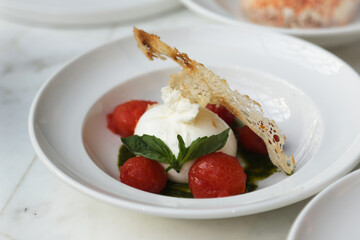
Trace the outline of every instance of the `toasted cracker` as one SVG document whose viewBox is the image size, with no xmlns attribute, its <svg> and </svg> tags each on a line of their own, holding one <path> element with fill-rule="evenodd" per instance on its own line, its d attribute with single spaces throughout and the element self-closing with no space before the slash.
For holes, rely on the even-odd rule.
<svg viewBox="0 0 360 240">
<path fill-rule="evenodd" d="M 270 159 L 273 164 L 289 174 L 294 171 L 295 163 L 293 156 L 288 156 L 284 153 L 285 135 L 282 135 L 280 130 L 274 121 L 264 117 L 262 108 L 260 104 L 249 97 L 250 96 L 240 94 L 237 90 L 231 90 L 228 85 L 225 79 L 222 79 L 211 71 L 207 69 L 201 64 L 189 58 L 187 54 L 179 52 L 176 48 L 173 48 L 161 41 L 159 37 L 153 34 L 146 33 L 145 31 L 134 28 L 134 35 L 139 47 L 150 60 L 157 58 L 164 60 L 168 57 L 172 59 L 182 67 L 181 73 L 175 73 L 170 76 L 169 85 L 172 89 L 176 89 L 180 91 L 184 97 L 188 99 L 192 102 L 197 103 L 204 107 L 209 103 L 214 104 L 220 104 L 224 106 L 243 122 L 256 134 L 265 142 Z"/>
</svg>

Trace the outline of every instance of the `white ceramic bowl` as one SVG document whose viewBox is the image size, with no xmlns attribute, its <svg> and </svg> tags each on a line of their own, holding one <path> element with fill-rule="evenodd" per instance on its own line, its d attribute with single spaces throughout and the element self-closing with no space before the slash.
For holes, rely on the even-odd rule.
<svg viewBox="0 0 360 240">
<path fill-rule="evenodd" d="M 328 187 L 308 203 L 299 215 L 293 225 L 290 231 L 287 240 L 306 240 L 311 239 L 322 240 L 353 239 L 355 240 L 359 238 L 360 234 L 360 229 L 358 226 L 360 219 L 360 207 L 359 203 L 360 197 L 360 170 L 357 170 L 335 182 Z"/>
<path fill-rule="evenodd" d="M 169 75 L 180 69 L 172 61 L 149 61 L 136 46 L 135 40 L 131 37 L 118 40 L 100 47 L 74 60 L 47 81 L 34 99 L 29 118 L 29 130 L 32 143 L 37 154 L 49 169 L 67 183 L 87 194 L 114 205 L 155 215 L 179 218 L 224 218 L 257 213 L 285 206 L 313 195 L 352 169 L 357 162 L 360 148 L 360 124 L 351 124 L 360 122 L 360 110 L 352 106 L 360 100 L 360 83 L 358 75 L 343 61 L 326 51 L 306 42 L 290 37 L 258 31 L 246 31 L 237 27 L 225 26 L 202 26 L 160 31 L 156 32 L 162 39 L 210 68 L 223 77 L 227 79 L 231 87 L 250 96 L 262 104 L 266 115 L 276 121 L 287 137 L 286 154 L 293 154 L 297 163 L 295 172 L 292 177 L 280 172 L 259 183 L 259 189 L 250 193 L 219 199 L 183 199 L 147 193 L 127 186 L 118 181 L 117 152 L 121 143 L 119 138 L 106 128 L 106 114 L 112 111 L 117 104 L 132 99 L 160 100 L 160 88 L 166 85 Z"/>
<path fill-rule="evenodd" d="M 0 3 L 0 17 L 12 20 L 16 20 L 27 24 L 32 23 L 54 26 L 77 26 L 102 25 L 117 22 L 124 22 L 147 17 L 170 10 L 180 5 L 178 1 L 158 0 L 138 0 L 134 1 L 130 0 L 100 0 L 39 0 L 2 0 Z"/>
</svg>

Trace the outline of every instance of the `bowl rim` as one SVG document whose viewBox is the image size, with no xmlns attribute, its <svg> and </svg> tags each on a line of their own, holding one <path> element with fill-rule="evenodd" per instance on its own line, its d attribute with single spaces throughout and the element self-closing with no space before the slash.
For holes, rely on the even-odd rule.
<svg viewBox="0 0 360 240">
<path fill-rule="evenodd" d="M 360 131 L 352 143 L 341 156 L 340 159 L 345 159 L 348 164 L 342 164 L 338 166 L 337 172 L 309 186 L 303 191 L 299 191 L 277 199 L 272 199 L 268 202 L 262 203 L 261 207 L 253 205 L 245 210 L 240 206 L 234 207 L 232 206 L 215 209 L 203 208 L 205 209 L 194 209 L 172 208 L 165 206 L 158 206 L 146 205 L 125 200 L 103 194 L 80 183 L 55 166 L 42 149 L 40 144 L 37 140 L 35 131 L 36 113 L 40 99 L 51 82 L 65 69 L 80 59 L 82 59 L 107 46 L 132 37 L 131 33 L 128 35 L 103 44 L 69 60 L 66 64 L 47 79 L 40 88 L 35 97 L 31 105 L 28 121 L 28 130 L 31 143 L 37 155 L 47 168 L 63 181 L 80 192 L 113 205 L 148 214 L 172 218 L 193 219 L 209 219 L 235 217 L 254 214 L 280 208 L 295 203 L 311 196 L 317 193 L 333 182 L 349 172 L 358 164 L 360 155 Z M 342 63 L 352 72 L 359 76 L 351 67 L 338 57 L 331 53 L 313 44 L 297 38 L 277 33 L 272 33 L 266 32 L 267 35 L 275 35 L 293 41 L 297 41 L 310 46 L 318 50 L 323 51 Z M 198 26 L 186 26 L 178 28 L 165 28 L 151 29 L 155 32 L 163 32 L 192 29 Z M 218 28 L 227 28 L 232 29 L 236 27 L 232 26 L 227 26 L 215 24 L 206 24 L 207 29 Z M 213 199 L 197 199 L 195 201 L 210 201 Z M 245 32 L 249 30 L 244 29 Z"/>
</svg>

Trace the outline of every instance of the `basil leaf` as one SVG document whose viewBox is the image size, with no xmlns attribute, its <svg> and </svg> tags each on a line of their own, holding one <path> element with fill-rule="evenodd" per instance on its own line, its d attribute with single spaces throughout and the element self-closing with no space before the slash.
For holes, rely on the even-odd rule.
<svg viewBox="0 0 360 240">
<path fill-rule="evenodd" d="M 177 135 L 178 142 L 179 152 L 178 156 L 176 158 L 169 148 L 161 139 L 154 136 L 146 135 L 141 136 L 135 135 L 125 138 L 120 138 L 129 151 L 136 155 L 140 155 L 149 159 L 168 164 L 170 165 L 165 169 L 166 174 L 171 168 L 179 172 L 184 164 L 189 161 L 198 158 L 202 156 L 219 150 L 225 145 L 227 141 L 230 127 L 219 134 L 208 137 L 207 136 L 199 138 L 192 142 L 189 147 L 186 147 L 183 138 L 179 135 Z"/>
<path fill-rule="evenodd" d="M 191 144 L 186 150 L 186 152 L 180 160 L 180 164 L 181 166 L 187 162 L 191 160 L 195 159 L 207 154 L 215 152 L 221 149 L 226 143 L 228 138 L 228 134 L 230 130 L 230 127 L 219 134 L 217 135 L 213 135 L 209 137 L 204 137 L 198 138 L 194 141 Z"/>
<path fill-rule="evenodd" d="M 160 139 L 154 136 L 146 135 L 140 136 L 135 135 L 125 138 L 121 138 L 122 141 L 128 148 L 133 154 L 142 156 L 152 160 L 158 161 L 164 163 L 170 164 L 174 161 L 175 157 L 167 145 Z"/>
<path fill-rule="evenodd" d="M 187 149 L 185 145 L 185 143 L 181 135 L 177 135 L 178 143 L 179 152 L 177 157 L 177 161 L 178 159 L 182 159 L 183 157 L 186 153 L 186 149 Z"/>
</svg>

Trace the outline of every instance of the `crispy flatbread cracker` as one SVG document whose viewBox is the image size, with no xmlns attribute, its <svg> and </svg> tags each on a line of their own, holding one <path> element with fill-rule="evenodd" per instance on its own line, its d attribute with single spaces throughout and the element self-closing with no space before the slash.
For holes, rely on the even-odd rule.
<svg viewBox="0 0 360 240">
<path fill-rule="evenodd" d="M 173 48 L 161 41 L 159 37 L 153 34 L 146 33 L 145 31 L 134 28 L 134 35 L 139 47 L 150 60 L 157 58 L 164 60 L 168 58 L 172 59 L 182 67 L 181 73 L 175 73 L 170 76 L 169 85 L 172 89 L 176 89 L 180 91 L 184 97 L 188 99 L 192 102 L 197 103 L 204 107 L 209 103 L 214 104 L 220 104 L 224 106 L 243 122 L 265 142 L 270 159 L 275 166 L 290 174 L 294 171 L 295 163 L 293 156 L 286 156 L 283 149 L 285 142 L 285 135 L 282 135 L 280 130 L 274 121 L 263 116 L 263 111 L 260 104 L 249 97 L 250 96 L 240 94 L 237 90 L 231 90 L 228 85 L 225 79 L 222 79 L 211 71 L 207 69 L 201 64 L 189 58 L 187 54 L 179 52 L 176 48 Z"/>
</svg>

